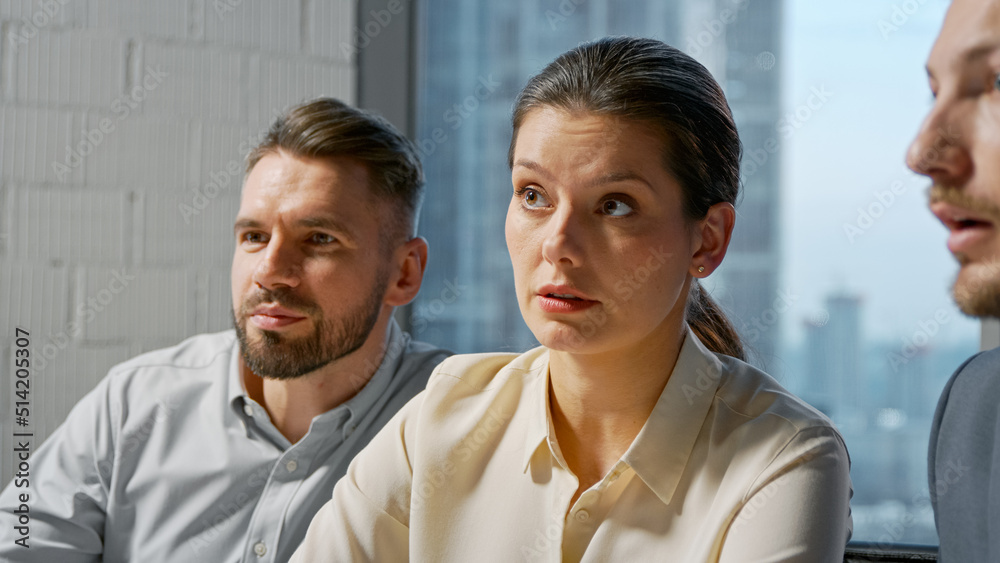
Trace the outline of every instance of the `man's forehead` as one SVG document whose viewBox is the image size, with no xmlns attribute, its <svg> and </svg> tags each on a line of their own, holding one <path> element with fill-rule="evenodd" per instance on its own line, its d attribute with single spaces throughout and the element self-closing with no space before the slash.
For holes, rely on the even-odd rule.
<svg viewBox="0 0 1000 563">
<path fill-rule="evenodd" d="M 306 197 L 319 200 L 334 201 L 350 199 L 362 204 L 373 198 L 368 167 L 353 158 L 342 157 L 321 159 L 292 156 L 282 152 L 265 155 L 247 176 L 242 187 L 241 198 L 268 198 L 278 202 L 286 199 Z"/>
<path fill-rule="evenodd" d="M 928 70 L 930 74 L 935 75 L 950 68 L 960 67 L 968 63 L 979 62 L 985 57 L 1000 50 L 1000 0 L 954 0 L 949 8 L 941 31 L 928 58 Z"/>
</svg>

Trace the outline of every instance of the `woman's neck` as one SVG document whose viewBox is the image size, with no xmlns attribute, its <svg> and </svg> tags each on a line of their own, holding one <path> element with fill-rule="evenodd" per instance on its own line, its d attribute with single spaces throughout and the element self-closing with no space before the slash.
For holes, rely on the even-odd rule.
<svg viewBox="0 0 1000 563">
<path fill-rule="evenodd" d="M 651 413 L 664 388 L 677 360 L 686 331 L 686 324 L 666 334 L 660 331 L 647 338 L 653 342 L 641 342 L 624 350 L 609 351 L 598 354 L 578 354 L 554 350 L 550 352 L 550 407 L 557 440 L 566 462 L 580 481 L 579 495 L 609 472 L 632 443 Z"/>
</svg>

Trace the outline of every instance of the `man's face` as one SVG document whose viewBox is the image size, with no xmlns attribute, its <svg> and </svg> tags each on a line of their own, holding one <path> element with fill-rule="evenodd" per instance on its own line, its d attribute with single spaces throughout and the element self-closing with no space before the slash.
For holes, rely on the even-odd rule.
<svg viewBox="0 0 1000 563">
<path fill-rule="evenodd" d="M 909 149 L 906 161 L 912 170 L 931 177 L 930 208 L 950 231 L 948 247 L 961 266 L 953 288 L 955 301 L 965 313 L 974 316 L 1000 316 L 1000 82 L 1000 0 L 954 0 L 927 63 L 931 89 L 936 101 Z"/>
<path fill-rule="evenodd" d="M 380 247 L 379 218 L 384 206 L 370 191 L 368 169 L 350 158 L 301 159 L 279 151 L 262 157 L 247 177 L 234 229 L 236 244 L 231 276 L 234 320 L 244 361 L 257 376 L 286 380 L 309 373 L 360 348 L 365 342 L 382 312 L 390 313 L 392 307 L 382 303 L 388 281 L 389 253 Z"/>
</svg>

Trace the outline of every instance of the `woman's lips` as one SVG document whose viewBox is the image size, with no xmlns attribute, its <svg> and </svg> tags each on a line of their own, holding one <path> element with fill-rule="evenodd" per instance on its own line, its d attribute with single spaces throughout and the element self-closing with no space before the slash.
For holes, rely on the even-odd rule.
<svg viewBox="0 0 1000 563">
<path fill-rule="evenodd" d="M 580 298 L 564 296 L 556 294 L 544 294 L 536 297 L 540 309 L 546 313 L 569 314 L 584 311 L 598 304 L 600 302 Z"/>
</svg>

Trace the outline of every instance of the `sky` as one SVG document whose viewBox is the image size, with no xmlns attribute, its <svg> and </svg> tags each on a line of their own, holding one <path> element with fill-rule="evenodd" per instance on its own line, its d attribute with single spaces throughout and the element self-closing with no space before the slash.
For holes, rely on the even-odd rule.
<svg viewBox="0 0 1000 563">
<path fill-rule="evenodd" d="M 946 231 L 926 209 L 926 180 L 905 168 L 905 150 L 931 104 L 924 65 L 947 8 L 945 0 L 815 2 L 811 0 L 786 1 L 784 49 L 783 104 L 788 112 L 807 102 L 812 87 L 830 92 L 828 99 L 805 120 L 783 147 L 783 285 L 800 294 L 799 317 L 785 326 L 794 342 L 801 337 L 799 318 L 822 316 L 825 295 L 841 291 L 863 297 L 864 339 L 900 340 L 915 335 L 943 310 L 948 320 L 934 336 L 934 342 L 950 344 L 979 338 L 979 322 L 962 316 L 950 301 L 949 288 L 957 268 L 946 248 Z M 881 216 L 868 218 L 859 214 L 859 208 Z"/>
</svg>

